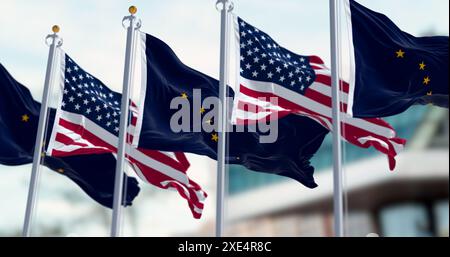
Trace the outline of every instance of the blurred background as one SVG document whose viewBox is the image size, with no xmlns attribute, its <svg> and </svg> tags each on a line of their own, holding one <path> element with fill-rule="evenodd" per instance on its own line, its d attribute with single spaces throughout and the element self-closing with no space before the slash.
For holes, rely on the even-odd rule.
<svg viewBox="0 0 450 257">
<path fill-rule="evenodd" d="M 219 70 L 219 15 L 212 0 L 136 1 L 115 0 L 83 1 L 56 1 L 44 0 L 33 4 L 25 0 L 1 0 L 0 5 L 0 61 L 16 79 L 28 87 L 36 99 L 41 100 L 48 49 L 43 40 L 53 24 L 59 24 L 64 42 L 63 49 L 75 59 L 80 65 L 117 91 L 121 89 L 125 43 L 125 32 L 120 23 L 129 5 L 134 4 L 143 23 L 141 30 L 156 36 L 168 43 L 186 64 L 216 78 Z M 449 236 L 449 115 L 447 110 L 431 106 L 417 106 L 402 114 L 385 119 L 397 130 L 400 137 L 408 139 L 407 148 L 397 158 L 397 169 L 389 172 L 386 157 L 372 150 L 344 144 L 345 213 L 345 229 L 348 236 Z M 228 185 L 226 234 L 230 236 L 333 236 L 332 197 L 333 199 L 331 134 L 313 159 L 316 180 L 319 185 L 316 189 L 308 189 L 294 181 L 277 176 L 252 172 L 238 166 L 229 166 Z M 189 175 L 208 192 L 204 214 L 200 220 L 193 219 L 186 203 L 176 192 L 162 190 L 140 182 L 141 191 L 131 207 L 125 209 L 124 236 L 214 236 L 216 163 L 206 157 L 187 155 L 192 164 Z M 329 34 L 328 1 L 294 0 L 266 1 L 249 0 L 241 1 L 235 0 L 235 13 L 269 34 L 280 44 L 297 53 L 319 55 L 329 64 Z M 65 176 L 43 168 L 36 214 L 32 234 L 36 236 L 108 236 L 111 222 L 111 211 L 94 202 Z M 359 0 L 364 6 L 388 15 L 398 26 L 416 36 L 431 35 L 449 35 L 449 2 L 445 0 Z M 0 236 L 20 236 L 23 222 L 31 165 L 14 167 L 0 166 Z M 347 67 L 346 48 L 343 41 L 342 54 L 342 77 L 346 78 Z"/>
</svg>

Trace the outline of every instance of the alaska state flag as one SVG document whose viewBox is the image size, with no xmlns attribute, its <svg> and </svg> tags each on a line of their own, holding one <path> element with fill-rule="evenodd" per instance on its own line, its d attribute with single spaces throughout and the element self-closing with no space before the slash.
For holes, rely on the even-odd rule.
<svg viewBox="0 0 450 257">
<path fill-rule="evenodd" d="M 448 74 L 449 64 L 449 36 L 415 37 L 401 30 L 385 15 L 373 11 L 352 0 L 348 0 L 348 7 L 352 31 L 354 55 L 350 83 L 349 112 L 353 112 L 353 116 L 363 118 L 391 116 L 403 112 L 413 104 L 431 104 L 442 107 L 448 108 L 449 84 Z"/>
<path fill-rule="evenodd" d="M 34 101 L 30 92 L 27 88 L 15 80 L 0 63 L 0 164 L 12 166 L 32 163 L 40 110 L 40 103 Z M 102 205 L 106 207 L 112 208 L 114 187 L 115 166 L 116 162 L 115 157 L 111 154 L 101 154 L 97 155 L 91 155 L 75 156 L 56 158 L 48 156 L 44 157 L 44 165 L 62 175 L 66 176 L 74 182 L 86 193 L 93 199 Z M 126 205 L 130 205 L 139 192 L 139 187 L 136 179 L 128 177 L 126 180 Z M 50 112 L 48 124 L 54 124 L 55 112 L 53 108 Z M 47 140 L 51 132 L 51 128 L 47 130 Z"/>
<path fill-rule="evenodd" d="M 209 97 L 219 97 L 219 82 L 215 79 L 208 76 L 183 64 L 169 46 L 162 41 L 150 35 L 142 33 L 141 38 L 146 60 L 143 64 L 146 77 L 141 95 L 145 96 L 145 103 L 143 113 L 142 125 L 138 147 L 168 151 L 179 151 L 208 156 L 213 159 L 217 158 L 218 133 L 214 131 L 207 132 L 203 128 L 198 132 L 173 132 L 170 125 L 171 117 L 179 110 L 170 108 L 171 100 L 177 97 L 185 98 L 191 109 L 192 116 L 199 115 L 203 121 L 214 124 L 214 120 L 204 118 L 210 111 L 203 100 Z M 253 171 L 269 173 L 290 177 L 311 188 L 316 187 L 313 176 L 314 169 L 310 164 L 310 160 L 320 146 L 328 131 L 318 123 L 308 118 L 295 115 L 290 115 L 278 120 L 278 139 L 272 143 L 259 143 L 261 132 L 228 132 L 228 152 L 227 159 L 228 163 L 242 165 Z M 194 96 L 194 90 L 201 90 L 201 103 L 196 103 Z M 191 128 L 197 125 L 192 117 L 190 121 Z M 229 95 L 233 96 L 231 89 Z M 236 125 L 233 131 L 237 131 Z"/>
</svg>

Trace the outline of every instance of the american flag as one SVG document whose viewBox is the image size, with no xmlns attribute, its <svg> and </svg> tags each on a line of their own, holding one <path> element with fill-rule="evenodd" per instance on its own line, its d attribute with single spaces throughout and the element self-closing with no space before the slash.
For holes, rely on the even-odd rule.
<svg viewBox="0 0 450 257">
<path fill-rule="evenodd" d="M 237 93 L 235 98 L 232 121 L 237 124 L 250 124 L 292 114 L 308 116 L 330 130 L 332 129 L 331 73 L 318 56 L 306 56 L 298 55 L 280 46 L 270 36 L 249 24 L 239 17 L 235 17 L 234 28 L 237 36 L 236 47 L 240 49 L 239 82 Z M 346 113 L 349 87 L 347 83 L 341 81 L 341 102 L 342 136 L 346 141 L 363 148 L 373 147 L 388 156 L 390 169 L 395 169 L 395 155 L 404 148 L 406 140 L 396 137 L 396 132 L 388 123 L 379 118 L 363 119 L 349 117 Z"/>
<path fill-rule="evenodd" d="M 86 154 L 117 153 L 120 114 L 121 94 L 111 90 L 100 81 L 85 71 L 78 65 L 66 53 L 61 53 L 61 78 L 62 98 L 57 110 L 55 122 L 50 141 L 48 152 L 53 156 L 65 156 Z M 139 115 L 137 106 L 131 102 L 130 107 L 130 120 L 127 132 L 127 161 L 142 180 L 161 188 L 177 190 L 182 197 L 186 199 L 195 218 L 200 218 L 207 194 L 193 181 L 187 175 L 187 170 L 190 165 L 183 152 L 166 152 L 137 148 L 132 145 L 133 138 L 139 135 L 140 131 L 136 127 Z"/>
</svg>

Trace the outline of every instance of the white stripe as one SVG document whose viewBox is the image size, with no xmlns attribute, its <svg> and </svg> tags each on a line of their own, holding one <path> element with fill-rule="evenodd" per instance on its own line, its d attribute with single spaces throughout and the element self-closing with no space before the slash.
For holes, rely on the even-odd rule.
<svg viewBox="0 0 450 257">
<path fill-rule="evenodd" d="M 201 209 L 196 206 L 195 207 L 195 203 L 194 205 L 193 208 L 194 206 L 193 211 L 199 214 L 202 214 L 203 209 Z"/>
<path fill-rule="evenodd" d="M 389 150 L 389 145 L 384 141 L 380 139 L 376 138 L 372 136 L 366 136 L 368 137 L 364 137 L 358 138 L 358 141 L 362 144 L 363 144 L 369 141 L 375 141 L 380 143 L 382 147 L 383 147 L 388 150 Z"/>
<path fill-rule="evenodd" d="M 205 200 L 206 199 L 205 194 L 203 191 L 199 190 L 194 190 L 194 191 L 196 194 L 198 201 L 203 204 Z"/>
<path fill-rule="evenodd" d="M 311 62 L 310 65 L 314 66 L 320 68 L 318 69 L 313 68 L 315 69 L 313 70 L 317 70 L 328 69 L 324 64 L 320 64 Z"/>
<path fill-rule="evenodd" d="M 84 147 L 87 148 L 92 148 L 99 147 L 90 143 L 89 141 L 85 140 L 79 135 L 71 131 L 71 137 L 74 137 L 74 138 L 71 138 L 77 143 L 81 144 L 85 144 L 88 146 L 77 146 L 82 148 Z M 55 140 L 55 146 L 56 148 L 56 144 L 61 144 L 65 145 L 65 143 L 57 140 Z M 58 134 L 63 134 L 60 132 L 58 132 Z M 79 138 L 75 138 L 75 136 L 76 135 Z"/>
<path fill-rule="evenodd" d="M 127 133 L 128 135 L 126 136 L 130 136 L 134 135 L 135 127 L 130 125 L 129 127 L 128 125 Z"/>
<path fill-rule="evenodd" d="M 331 74 L 330 70 L 326 69 L 321 69 L 323 70 L 314 70 L 315 74 L 320 75 L 324 75 L 331 76 Z"/>
<path fill-rule="evenodd" d="M 132 116 L 136 116 L 137 115 L 139 110 L 137 109 L 138 108 L 132 105 L 130 105 L 130 111 L 132 112 Z"/>
<path fill-rule="evenodd" d="M 261 82 L 257 81 L 253 81 L 245 79 L 245 81 L 243 85 L 255 91 L 271 93 L 288 100 L 293 103 L 313 111 L 318 114 L 326 117 L 331 118 L 331 108 L 313 100 L 279 85 L 274 83 Z M 353 118 L 341 112 L 342 116 L 342 122 L 343 122 L 381 136 L 389 138 L 395 137 L 395 133 L 392 129 L 375 124 L 367 121 L 363 119 Z M 245 78 L 240 78 L 243 80 Z"/>
<path fill-rule="evenodd" d="M 267 102 L 265 97 L 257 98 L 251 97 L 244 94 L 240 94 L 238 100 L 242 102 L 247 103 L 253 104 L 261 107 L 261 108 L 274 110 L 275 111 L 281 111 L 285 110 L 285 109 L 277 105 L 272 104 L 268 98 L 269 102 L 268 100 Z"/>
<path fill-rule="evenodd" d="M 259 120 L 264 118 L 273 113 L 271 112 L 259 112 L 257 113 L 247 112 L 240 109 L 236 109 L 235 114 L 237 119 L 248 120 Z"/>
</svg>

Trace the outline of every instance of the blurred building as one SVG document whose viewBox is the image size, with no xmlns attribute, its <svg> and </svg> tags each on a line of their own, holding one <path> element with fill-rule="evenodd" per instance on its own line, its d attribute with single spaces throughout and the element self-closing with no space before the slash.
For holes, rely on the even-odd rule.
<svg viewBox="0 0 450 257">
<path fill-rule="evenodd" d="M 348 144 L 344 146 L 345 212 L 345 222 L 346 236 L 449 236 L 449 129 L 448 110 L 432 107 L 417 106 L 402 114 L 385 119 L 397 130 L 399 136 L 408 139 L 407 148 L 397 158 L 397 167 L 395 171 L 389 171 L 386 157 L 373 150 L 362 149 Z M 314 189 L 306 188 L 295 181 L 273 175 L 251 172 L 239 166 L 230 167 L 229 179 L 228 226 L 227 234 L 234 236 L 333 236 L 333 191 L 331 162 L 332 164 L 331 136 L 329 135 L 319 151 L 313 158 L 313 164 L 316 168 L 315 177 L 319 186 Z"/>
</svg>

